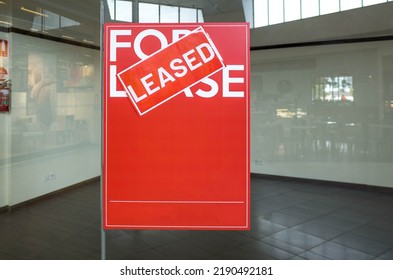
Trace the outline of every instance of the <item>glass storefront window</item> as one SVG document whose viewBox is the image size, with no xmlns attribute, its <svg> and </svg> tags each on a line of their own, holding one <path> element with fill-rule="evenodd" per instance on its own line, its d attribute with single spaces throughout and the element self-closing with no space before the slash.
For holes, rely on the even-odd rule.
<svg viewBox="0 0 393 280">
<path fill-rule="evenodd" d="M 318 16 L 367 6 L 393 1 L 391 0 L 317 0 L 253 0 L 253 27 L 260 27 L 285 22 Z"/>
<path fill-rule="evenodd" d="M 384 0 L 363 0 L 363 6 L 367 6 L 386 2 L 388 1 Z"/>
<path fill-rule="evenodd" d="M 54 151 L 60 149 L 78 147 L 82 144 L 87 144 L 99 142 L 99 121 L 100 88 L 99 75 L 99 54 L 97 50 L 64 44 L 13 33 L 13 46 L 11 50 L 14 66 L 11 74 L 13 82 L 12 125 L 12 155 L 17 156 L 31 154 L 44 151 Z"/>
<path fill-rule="evenodd" d="M 340 0 L 340 10 L 342 11 L 351 9 L 358 8 L 362 6 L 362 0 Z"/>
<path fill-rule="evenodd" d="M 198 22 L 197 19 L 197 10 L 195 9 L 189 8 L 185 8 L 181 7 L 180 10 L 180 22 L 189 22 L 193 23 L 194 22 Z"/>
<path fill-rule="evenodd" d="M 317 16 L 319 15 L 319 0 L 302 0 L 302 18 L 307 18 Z"/>
<path fill-rule="evenodd" d="M 284 5 L 283 0 L 279 0 L 275 1 L 269 1 L 269 24 L 276 24 L 284 22 L 284 12 L 283 14 L 284 9 Z"/>
<path fill-rule="evenodd" d="M 133 19 L 132 11 L 134 2 L 125 0 L 109 0 L 105 1 L 109 12 L 109 16 L 111 20 L 120 21 L 131 22 L 135 20 L 142 23 L 156 23 L 160 22 L 165 23 L 190 22 L 204 22 L 203 14 L 201 9 L 184 7 L 173 5 L 164 5 L 157 3 L 138 2 L 138 19 Z"/>
<path fill-rule="evenodd" d="M 179 22 L 179 7 L 175 6 L 160 5 L 160 22 L 165 23 L 174 23 Z"/>
<path fill-rule="evenodd" d="M 128 1 L 116 0 L 115 2 L 116 6 L 115 15 L 114 19 L 119 21 L 132 22 L 132 4 L 134 4 L 130 1 Z"/>
<path fill-rule="evenodd" d="M 153 23 L 160 22 L 159 13 L 159 5 L 155 4 L 143 3 L 139 3 L 139 22 L 143 23 L 147 22 L 146 23 L 150 22 Z"/>
<path fill-rule="evenodd" d="M 340 11 L 340 0 L 320 0 L 320 15 L 328 14 L 338 12 Z"/>
<path fill-rule="evenodd" d="M 199 9 L 197 10 L 198 18 L 198 22 L 204 22 L 204 18 L 203 13 L 201 9 Z"/>
<path fill-rule="evenodd" d="M 385 178 L 389 178 L 393 160 L 393 84 L 391 78 L 393 74 L 393 41 L 388 41 L 276 49 L 251 52 L 252 67 L 251 74 L 251 158 L 252 172 L 258 173 L 321 179 L 337 181 L 364 182 L 370 180 L 367 176 L 372 169 L 374 185 L 389 185 Z"/>
<path fill-rule="evenodd" d="M 254 0 L 254 26 L 256 27 L 267 26 L 269 23 L 269 15 L 268 4 L 268 0 Z"/>
<path fill-rule="evenodd" d="M 286 22 L 300 19 L 301 17 L 301 15 L 300 10 L 301 12 L 300 0 L 285 0 L 284 5 L 285 3 L 285 20 Z"/>
</svg>

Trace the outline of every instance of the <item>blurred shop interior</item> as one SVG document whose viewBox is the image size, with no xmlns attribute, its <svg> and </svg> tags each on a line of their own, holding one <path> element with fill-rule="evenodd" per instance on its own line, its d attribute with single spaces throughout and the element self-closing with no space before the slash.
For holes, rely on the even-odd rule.
<svg viewBox="0 0 393 280">
<path fill-rule="evenodd" d="M 144 1 L 110 0 L 106 1 L 88 0 L 29 0 L 0 0 L 0 91 L 2 96 L 11 95 L 11 104 L 0 111 L 0 208 L 6 212 L 8 208 L 100 176 L 101 172 L 101 95 L 100 10 L 104 14 L 103 21 L 146 22 L 251 22 L 251 173 L 259 174 L 393 188 L 393 20 L 392 15 L 393 1 L 322 1 L 214 0 L 192 1 L 180 0 Z"/>
</svg>

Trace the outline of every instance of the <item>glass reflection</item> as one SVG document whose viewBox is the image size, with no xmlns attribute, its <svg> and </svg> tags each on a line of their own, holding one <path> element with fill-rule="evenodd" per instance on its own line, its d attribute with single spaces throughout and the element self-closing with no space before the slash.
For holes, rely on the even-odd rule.
<svg viewBox="0 0 393 280">
<path fill-rule="evenodd" d="M 301 17 L 301 12 L 300 14 L 301 9 L 300 0 L 287 0 L 285 1 L 284 2 L 285 8 L 284 12 L 285 18 L 285 22 L 296 20 L 300 19 Z"/>
<path fill-rule="evenodd" d="M 99 108 L 100 100 L 99 89 L 100 85 L 98 72 L 99 52 L 95 50 L 38 39 L 14 33 L 12 55 L 14 65 L 13 74 L 13 79 L 12 120 L 11 136 L 13 157 L 43 152 L 73 149 L 91 144 L 99 141 L 100 126 L 99 121 L 100 112 Z"/>
<path fill-rule="evenodd" d="M 261 166 L 269 162 L 325 162 L 329 163 L 340 162 L 393 162 L 393 62 L 392 41 L 371 43 L 301 48 L 252 52 L 252 100 L 251 104 L 252 116 L 252 163 Z"/>
<path fill-rule="evenodd" d="M 155 4 L 143 3 L 139 3 L 139 22 L 143 22 L 141 23 L 148 22 L 156 22 L 154 23 L 160 22 L 159 17 L 160 16 L 159 9 L 159 5 Z"/>
<path fill-rule="evenodd" d="M 175 6 L 160 5 L 160 22 L 165 23 L 174 23 L 179 22 L 179 7 Z"/>
<path fill-rule="evenodd" d="M 188 8 L 180 7 L 180 22 L 189 22 L 191 23 L 198 22 L 197 18 L 198 14 L 197 15 L 197 10 L 193 8 Z"/>
<path fill-rule="evenodd" d="M 127 1 L 117 0 L 116 2 L 115 0 L 116 7 L 115 12 L 115 16 L 111 18 L 114 19 L 115 19 L 119 21 L 132 22 L 132 8 L 133 2 L 129 1 Z M 109 8 L 111 6 L 110 4 Z"/>
</svg>

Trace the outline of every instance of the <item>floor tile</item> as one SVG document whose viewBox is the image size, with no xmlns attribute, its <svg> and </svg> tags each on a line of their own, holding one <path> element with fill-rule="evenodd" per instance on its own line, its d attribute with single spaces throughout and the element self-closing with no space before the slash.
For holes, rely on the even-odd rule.
<svg viewBox="0 0 393 280">
<path fill-rule="evenodd" d="M 292 191 L 285 193 L 289 196 L 291 196 L 307 200 L 311 200 L 316 198 L 320 196 L 319 194 L 311 193 L 306 191 L 298 190 L 292 190 Z"/>
<path fill-rule="evenodd" d="M 266 198 L 270 197 L 275 196 L 281 193 L 280 191 L 273 188 L 260 187 L 256 187 L 256 188 L 251 189 L 251 199 L 253 200 L 257 200 L 262 198 Z"/>
<path fill-rule="evenodd" d="M 75 259 L 88 259 L 90 255 L 91 255 L 96 252 L 101 252 L 101 246 L 97 248 L 93 248 L 93 249 L 70 244 L 63 242 L 55 246 L 51 247 L 51 250 L 58 253 L 61 257 L 65 252 L 68 255 L 77 255 L 80 257 L 75 257 Z M 58 258 L 58 259 L 62 259 L 64 258 L 59 257 Z"/>
<path fill-rule="evenodd" d="M 10 242 L 16 242 L 24 237 L 24 235 L 22 234 L 13 233 L 12 231 L 4 230 L 3 231 L 0 227 L 0 253 L 2 249 L 3 248 L 9 245 Z"/>
<path fill-rule="evenodd" d="M 285 229 L 287 228 L 286 226 L 278 224 L 266 219 L 266 216 L 263 215 L 255 218 L 251 219 L 251 230 L 249 231 L 242 232 L 242 234 L 252 237 L 256 239 L 259 239 Z"/>
<path fill-rule="evenodd" d="M 373 201 L 379 202 L 381 204 L 385 204 L 387 208 L 388 206 L 390 210 L 393 210 L 393 195 L 390 191 L 389 193 L 378 193 L 378 195 L 377 196 L 373 198 Z"/>
<path fill-rule="evenodd" d="M 313 259 L 393 259 L 393 195 L 338 187 L 330 183 L 293 180 L 289 178 L 265 178 L 258 176 L 251 176 L 251 231 L 139 231 L 121 230 L 105 231 L 106 259 L 253 259 L 290 259 L 294 260 Z M 10 214 L 0 214 L 0 259 L 101 259 L 100 185 L 98 180 L 37 203 L 16 209 Z"/>
<path fill-rule="evenodd" d="M 377 256 L 386 251 L 392 247 L 392 245 L 378 241 L 356 235 L 351 233 L 347 233 L 331 240 L 331 241 L 350 248 L 355 249 L 359 251 L 364 252 L 370 255 Z"/>
<path fill-rule="evenodd" d="M 378 256 L 378 258 L 385 260 L 393 260 L 393 248 L 385 252 Z"/>
<path fill-rule="evenodd" d="M 273 209 L 267 206 L 264 202 L 260 200 L 256 200 L 251 202 L 250 213 L 251 218 L 272 212 L 273 210 Z"/>
<path fill-rule="evenodd" d="M 393 222 L 390 221 L 386 219 L 382 218 L 383 219 L 378 219 L 371 221 L 368 225 L 375 227 L 388 232 L 391 232 L 393 237 Z"/>
<path fill-rule="evenodd" d="M 260 240 L 260 241 L 264 242 L 277 248 L 279 248 L 295 255 L 299 254 L 305 251 L 305 249 L 301 248 L 291 244 L 275 239 L 271 237 L 267 237 Z"/>
<path fill-rule="evenodd" d="M 341 230 L 349 231 L 350 230 L 360 226 L 362 224 L 361 223 L 338 217 L 328 214 L 317 218 L 313 220 L 314 222 L 322 225 Z"/>
<path fill-rule="evenodd" d="M 288 202 L 282 202 L 275 200 L 272 198 L 264 198 L 251 202 L 251 211 L 256 211 L 260 210 L 264 212 L 268 212 L 268 210 L 273 211 L 275 211 L 293 205 L 292 203 Z M 251 213 L 252 215 L 254 214 L 252 213 Z"/>
<path fill-rule="evenodd" d="M 31 233 L 30 236 L 38 240 L 41 240 L 51 245 L 53 244 L 54 245 L 64 241 L 69 238 L 78 233 L 79 231 L 72 230 L 68 229 L 65 227 L 54 224 L 52 224 L 43 227 L 34 232 Z"/>
<path fill-rule="evenodd" d="M 101 245 L 101 240 L 100 233 L 98 232 L 93 232 L 81 231 L 65 240 L 64 241 L 65 243 L 70 244 L 73 246 L 80 246 L 85 248 L 94 250 L 95 249 L 100 249 Z"/>
<path fill-rule="evenodd" d="M 393 210 L 386 213 L 386 214 L 380 217 L 381 218 L 384 220 L 386 220 L 392 223 L 393 223 Z"/>
<path fill-rule="evenodd" d="M 338 244 L 333 242 L 328 241 L 310 250 L 312 252 L 322 256 L 326 257 L 330 259 L 339 260 L 368 260 L 373 259 L 373 256 L 344 246 Z"/>
<path fill-rule="evenodd" d="M 290 259 L 291 260 L 307 260 L 307 259 L 300 256 L 295 256 Z"/>
<path fill-rule="evenodd" d="M 154 249 L 149 249 L 147 250 L 146 250 L 135 253 L 128 254 L 123 256 L 123 259 L 128 260 L 166 260 L 167 258 L 168 257 Z"/>
<path fill-rule="evenodd" d="M 384 204 L 378 201 L 376 201 L 372 200 L 372 201 L 368 200 L 363 203 L 357 203 L 351 204 L 346 206 L 346 209 L 350 209 L 367 215 L 371 215 L 376 218 L 382 217 L 386 215 L 388 213 L 392 213 L 393 211 L 393 207 L 388 209 L 386 208 Z"/>
<path fill-rule="evenodd" d="M 308 219 L 296 217 L 290 215 L 284 214 L 277 212 L 273 212 L 263 215 L 262 214 L 263 219 L 279 225 L 287 227 L 291 227 L 304 222 Z"/>
<path fill-rule="evenodd" d="M 285 193 L 283 194 L 282 194 L 268 198 L 275 203 L 289 206 L 297 204 L 308 200 L 309 199 L 299 197 L 295 197 Z"/>
<path fill-rule="evenodd" d="M 242 245 L 235 248 L 226 251 L 219 254 L 220 259 L 237 260 L 272 260 L 277 259 L 261 251 L 255 249 L 255 248 L 246 245 Z"/>
<path fill-rule="evenodd" d="M 27 222 L 31 217 L 32 216 L 25 212 L 27 211 L 16 211 L 18 212 L 0 214 L 0 229 L 6 230 L 12 227 L 14 227 Z"/>
<path fill-rule="evenodd" d="M 18 257 L 6 254 L 7 253 L 0 252 L 0 260 L 21 260 L 21 258 L 18 258 Z"/>
<path fill-rule="evenodd" d="M 224 237 L 229 239 L 232 240 L 238 244 L 245 244 L 250 242 L 254 240 L 255 239 L 246 235 L 254 231 L 254 228 L 250 228 L 252 229 L 248 231 L 218 231 L 217 234 Z"/>
<path fill-rule="evenodd" d="M 363 225 L 351 231 L 351 233 L 360 236 L 371 239 L 377 241 L 393 245 L 393 237 L 392 232 L 386 231 L 382 229 L 369 225 Z"/>
<path fill-rule="evenodd" d="M 338 191 L 335 193 L 340 196 L 347 197 L 355 199 L 361 199 L 359 200 L 366 199 L 372 199 L 377 197 L 378 195 L 377 193 L 370 191 L 362 189 L 348 188 L 338 188 Z"/>
<path fill-rule="evenodd" d="M 313 211 L 319 211 L 323 213 L 327 213 L 333 211 L 342 207 L 340 204 L 339 206 L 332 204 L 328 203 L 324 203 L 316 200 L 309 200 L 297 204 L 297 206 L 312 210 Z"/>
<path fill-rule="evenodd" d="M 298 205 L 294 205 L 289 207 L 278 210 L 277 212 L 280 213 L 288 215 L 290 215 L 303 219 L 308 220 L 319 216 L 325 213 L 323 211 L 315 210 L 316 209 L 313 210 L 302 207 Z"/>
<path fill-rule="evenodd" d="M 42 260 L 82 260 L 87 258 L 91 253 L 91 251 L 87 251 L 82 253 L 81 251 L 75 251 L 67 250 L 64 248 L 52 248 L 47 250 L 46 250 L 36 256 L 35 259 Z"/>
<path fill-rule="evenodd" d="M 35 232 L 44 228 L 52 224 L 53 220 L 48 220 L 47 218 L 35 216 L 31 216 L 27 220 L 17 223 L 8 226 L 3 229 L 5 229 L 9 231 L 17 234 L 21 234 L 25 235 L 27 231 L 29 233 Z"/>
<path fill-rule="evenodd" d="M 295 256 L 295 255 L 279 248 L 269 244 L 262 241 L 255 241 L 247 244 L 245 245 L 252 248 L 275 259 L 285 260 L 290 259 Z"/>
<path fill-rule="evenodd" d="M 172 230 L 168 231 L 170 232 L 182 240 L 186 240 L 190 238 L 192 238 L 192 236 L 196 234 L 196 231 L 188 230 Z"/>
<path fill-rule="evenodd" d="M 164 255 L 169 259 L 175 259 L 183 260 L 191 259 L 189 260 L 198 259 L 215 259 L 217 256 L 212 256 L 209 252 L 189 242 L 183 241 L 185 240 L 180 240 L 163 246 L 159 246 L 155 248 L 158 252 Z"/>
<path fill-rule="evenodd" d="M 330 211 L 336 210 L 346 206 L 350 204 L 350 203 L 345 201 L 337 200 L 337 198 L 333 198 L 329 196 L 320 196 L 316 198 L 313 201 L 317 203 L 321 203 L 321 207 L 325 206 L 330 208 Z"/>
<path fill-rule="evenodd" d="M 325 240 L 329 240 L 338 236 L 344 233 L 346 231 L 338 229 L 322 225 L 315 222 L 315 219 L 314 221 L 310 221 L 294 226 L 293 229 L 304 233 L 309 234 L 314 236 Z"/>
<path fill-rule="evenodd" d="M 152 247 L 164 245 L 171 243 L 175 241 L 179 240 L 179 237 L 175 235 L 170 232 L 161 230 L 154 230 L 150 231 L 148 230 L 145 230 L 141 231 L 133 231 L 132 235 L 133 234 L 141 240 L 146 243 Z"/>
<path fill-rule="evenodd" d="M 323 256 L 312 252 L 311 251 L 308 251 L 301 253 L 299 256 L 305 259 L 310 260 L 329 260 L 329 258 Z"/>
<path fill-rule="evenodd" d="M 293 229 L 288 229 L 279 232 L 270 236 L 272 238 L 277 239 L 281 241 L 304 249 L 307 250 L 316 246 L 324 242 L 325 240 L 319 238 L 314 236 L 297 231 Z"/>
<path fill-rule="evenodd" d="M 136 253 L 152 248 L 148 244 L 144 242 L 139 238 L 129 235 L 127 236 L 123 236 L 111 239 L 106 242 L 106 253 L 108 259 L 123 259 L 123 257 L 132 253 Z"/>
<path fill-rule="evenodd" d="M 330 215 L 341 218 L 351 221 L 361 224 L 364 224 L 369 222 L 373 220 L 379 216 L 378 214 L 374 214 L 370 212 L 368 213 L 358 211 L 351 209 L 346 208 L 342 208 L 329 213 Z"/>
<path fill-rule="evenodd" d="M 204 233 L 195 235 L 193 238 L 189 239 L 189 242 L 194 245 L 205 250 L 214 255 L 216 255 L 225 251 L 241 245 L 241 243 L 236 243 L 233 239 L 229 239 L 219 235 L 215 232 L 206 232 Z"/>
<path fill-rule="evenodd" d="M 50 245 L 49 245 L 43 241 L 28 237 L 25 237 L 21 239 L 10 243 L 6 246 L 1 249 L 1 252 L 7 255 L 13 256 L 17 259 L 21 259 L 28 260 L 35 259 L 35 257 L 42 253 L 46 250 L 50 249 Z"/>
</svg>

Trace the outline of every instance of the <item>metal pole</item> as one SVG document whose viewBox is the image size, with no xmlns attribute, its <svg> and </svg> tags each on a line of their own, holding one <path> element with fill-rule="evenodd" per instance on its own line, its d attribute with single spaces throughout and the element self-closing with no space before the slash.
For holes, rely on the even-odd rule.
<svg viewBox="0 0 393 280">
<path fill-rule="evenodd" d="M 132 22 L 137 23 L 139 22 L 139 0 L 135 0 L 133 1 L 132 12 Z"/>
<path fill-rule="evenodd" d="M 100 192 L 100 206 L 101 212 L 100 210 L 101 216 L 101 260 L 105 260 L 106 258 L 106 240 L 105 231 L 103 228 L 103 184 L 102 180 L 103 168 L 102 162 L 103 164 L 103 150 L 102 146 L 103 144 L 101 139 L 101 169 Z M 103 35 L 104 13 L 104 1 L 107 1 L 105 0 L 101 0 L 100 3 L 100 69 L 101 81 L 103 81 L 103 52 L 104 48 L 103 43 L 103 38 L 102 33 Z M 103 112 L 103 108 L 104 104 L 103 99 L 104 93 L 103 89 L 104 89 L 102 82 L 101 83 L 101 108 L 102 106 L 101 112 Z M 103 127 L 103 114 L 101 117 L 101 134 L 102 136 L 104 130 Z M 103 137 L 100 138 L 103 139 Z"/>
</svg>

